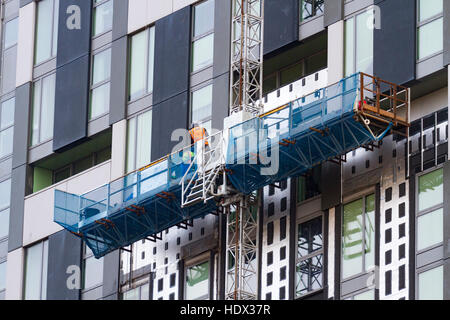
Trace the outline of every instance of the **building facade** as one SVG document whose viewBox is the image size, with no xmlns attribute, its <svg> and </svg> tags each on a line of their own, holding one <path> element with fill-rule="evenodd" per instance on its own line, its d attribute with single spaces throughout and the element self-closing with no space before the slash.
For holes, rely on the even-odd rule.
<svg viewBox="0 0 450 320">
<path fill-rule="evenodd" d="M 231 0 L 1 0 L 0 131 L 0 299 L 96 300 L 137 299 L 145 300 L 224 299 L 227 283 L 225 215 L 219 212 L 168 229 L 153 238 L 146 238 L 97 260 L 82 241 L 53 222 L 55 189 L 79 195 L 103 186 L 170 153 L 178 141 L 171 138 L 175 129 L 188 129 L 196 122 L 209 131 L 223 129 L 223 121 L 229 114 L 230 96 Z M 340 163 L 325 162 L 302 175 L 259 190 L 257 278 L 253 286 L 260 300 L 324 299 L 349 300 L 450 299 L 450 172 L 448 130 L 448 66 L 450 62 L 450 1 L 444 0 L 264 0 L 264 102 L 280 100 L 299 84 L 315 91 L 359 71 L 411 88 L 410 138 L 390 134 L 377 144 L 351 151 Z"/>
</svg>

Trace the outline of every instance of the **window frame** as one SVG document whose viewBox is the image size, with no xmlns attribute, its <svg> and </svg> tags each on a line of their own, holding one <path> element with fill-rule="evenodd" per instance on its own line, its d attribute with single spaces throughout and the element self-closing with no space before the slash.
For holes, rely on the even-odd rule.
<svg viewBox="0 0 450 320">
<path fill-rule="evenodd" d="M 42 109 L 43 105 L 42 104 L 43 96 L 42 92 L 43 88 L 43 83 L 44 79 L 53 76 L 55 77 L 55 89 L 54 87 L 55 95 L 53 98 L 54 100 L 56 97 L 56 70 L 53 71 L 42 76 L 32 82 L 32 90 L 31 100 L 32 98 L 31 106 L 32 106 L 30 122 L 29 145 L 29 147 L 34 148 L 41 145 L 53 140 L 54 134 L 54 122 L 51 129 L 52 131 L 52 135 L 49 139 L 41 140 L 42 130 Z M 33 122 L 35 110 L 35 103 L 34 99 L 35 93 L 35 87 L 38 82 L 40 83 L 39 106 L 39 120 L 38 141 L 33 145 Z M 55 100 L 53 103 L 53 116 L 54 118 L 55 106 Z"/>
<path fill-rule="evenodd" d="M 305 18 L 303 16 L 303 5 L 305 0 L 299 0 L 299 20 L 300 24 L 310 21 L 314 18 L 315 18 L 319 17 L 323 15 L 325 10 L 325 5 L 323 1 L 323 0 L 313 0 L 314 4 L 312 8 L 313 14 Z M 321 5 L 319 5 L 319 1 L 322 1 Z M 321 12 L 318 11 L 319 8 L 321 8 Z"/>
<path fill-rule="evenodd" d="M 44 64 L 56 58 L 57 54 L 58 42 L 58 31 L 59 16 L 59 12 L 55 12 L 57 7 L 59 9 L 60 4 L 60 0 L 53 0 L 52 19 L 52 28 L 51 43 L 50 50 L 51 56 L 39 62 L 36 62 L 38 37 L 37 36 L 38 25 L 39 3 L 42 1 L 37 1 L 36 5 L 35 16 L 35 28 L 33 60 L 33 67 L 35 68 Z M 57 17 L 58 21 L 55 22 L 55 17 Z M 55 25 L 58 27 L 55 31 Z M 54 34 L 56 30 L 56 35 Z M 56 36 L 56 41 L 54 40 Z M 58 2 L 58 5 L 55 3 Z M 53 46 L 56 45 L 56 48 Z"/>
<path fill-rule="evenodd" d="M 342 204 L 341 215 L 341 228 L 340 251 L 341 260 L 340 265 L 340 276 L 341 282 L 345 282 L 359 277 L 365 274 L 368 274 L 376 270 L 376 263 L 375 256 L 376 244 L 379 240 L 376 236 L 374 246 L 372 253 L 374 256 L 374 266 L 368 269 L 366 265 L 366 227 L 367 203 L 366 199 L 370 196 L 374 195 L 374 219 L 373 223 L 375 236 L 377 232 L 376 220 L 377 210 L 377 205 L 379 201 L 376 196 L 376 192 L 374 189 L 369 192 L 367 191 L 362 194 L 356 195 L 352 198 L 348 199 Z M 345 206 L 361 199 L 362 199 L 362 214 L 363 218 L 362 239 L 362 246 L 364 253 L 362 256 L 362 271 L 346 277 L 344 277 L 344 259 L 343 255 L 344 247 L 343 243 L 344 237 L 344 208 Z"/>
<path fill-rule="evenodd" d="M 1 101 L 0 102 L 0 124 L 2 120 L 1 115 L 1 113 L 3 104 L 10 101 L 10 100 L 14 100 L 13 105 L 14 103 L 14 115 L 16 111 L 15 109 L 16 105 L 16 101 L 15 96 L 11 96 L 13 97 L 10 97 Z M 9 125 L 4 128 L 1 128 L 0 126 L 0 135 L 4 132 L 12 129 L 13 131 L 12 139 L 14 139 L 14 132 L 15 120 L 13 116 L 13 119 L 12 124 Z M 0 153 L 0 161 L 2 161 L 7 158 L 12 157 L 13 151 L 12 149 L 11 153 L 3 155 L 3 157 Z M 12 145 L 14 144 L 13 141 L 11 141 Z"/>
<path fill-rule="evenodd" d="M 440 19 L 444 19 L 444 8 L 441 12 L 422 21 L 420 21 L 420 0 L 416 0 L 416 13 L 417 11 L 416 18 L 416 62 L 418 63 L 422 62 L 439 55 L 443 53 L 445 49 L 443 45 L 443 50 L 430 54 L 424 57 L 420 58 L 419 53 L 419 30 L 426 25 L 430 24 Z M 444 38 L 442 40 L 444 43 Z M 444 32 L 444 36 L 445 38 L 445 34 Z M 445 1 L 447 0 L 442 0 Z"/>
<path fill-rule="evenodd" d="M 137 160 L 138 150 L 137 145 L 138 145 L 137 141 L 139 130 L 138 122 L 140 117 L 147 113 L 151 113 L 152 121 L 150 131 L 151 129 L 150 146 L 150 156 L 149 163 L 151 163 L 152 151 L 152 147 L 153 125 L 153 108 L 149 108 L 151 109 L 146 109 L 135 114 L 127 119 L 126 147 L 125 162 L 125 170 L 127 173 L 131 173 L 142 168 L 142 167 L 137 168 Z M 135 142 L 133 147 L 134 159 L 133 169 L 128 170 L 129 163 L 128 160 L 128 156 L 130 151 L 129 134 L 129 122 L 134 119 L 135 123 L 134 133 L 134 142 Z"/>
<path fill-rule="evenodd" d="M 187 288 L 187 270 L 190 268 L 207 263 L 208 263 L 208 286 L 207 284 L 208 291 L 207 295 L 204 295 L 199 298 L 198 298 L 194 301 L 204 301 L 211 300 L 210 292 L 211 290 L 211 269 L 210 252 L 207 252 L 207 256 L 206 254 L 202 255 L 196 259 L 191 262 L 187 263 L 185 263 L 184 269 L 186 270 L 183 281 L 184 290 L 183 291 L 184 299 L 188 299 L 186 298 Z"/>
<path fill-rule="evenodd" d="M 28 250 L 33 247 L 38 245 L 42 245 L 41 249 L 40 266 L 40 277 L 39 284 L 40 290 L 40 295 L 38 300 L 46 300 L 47 296 L 47 293 L 43 291 L 43 287 L 44 281 L 42 280 L 48 281 L 48 266 L 49 246 L 49 242 L 48 238 L 46 238 L 27 246 L 25 249 L 24 258 L 24 264 L 22 277 L 23 283 L 22 293 L 23 295 L 23 300 L 30 300 L 26 298 L 26 284 L 27 270 L 26 266 L 27 264 Z M 45 267 L 47 273 L 44 280 L 44 267 Z M 45 251 L 47 251 L 47 258 L 44 257 Z M 47 266 L 44 266 L 45 261 L 47 262 Z M 47 249 L 44 249 L 46 245 Z M 45 287 L 47 284 L 45 281 Z M 44 298 L 43 296 L 44 293 Z"/>
<path fill-rule="evenodd" d="M 93 6 L 92 11 L 93 9 L 92 18 L 92 35 L 93 39 L 99 38 L 100 37 L 112 31 L 113 27 L 113 23 L 111 25 L 111 28 L 97 34 L 95 34 L 95 25 L 97 10 L 97 8 L 111 1 L 112 9 L 112 22 L 113 22 L 114 10 L 114 0 L 98 0 L 98 3 L 94 0 L 93 2 Z"/>
<path fill-rule="evenodd" d="M 416 270 L 415 277 L 415 284 L 416 282 L 414 293 L 415 291 L 415 296 L 416 300 L 420 300 L 419 297 L 420 291 L 419 280 L 419 276 L 424 273 L 441 267 L 444 268 L 443 273 L 444 271 L 444 278 L 445 280 L 445 265 L 443 261 L 439 261 L 431 264 L 429 264 L 421 268 Z M 445 285 L 442 294 L 445 299 Z"/>
<path fill-rule="evenodd" d="M 212 125 L 213 115 L 214 88 L 214 84 L 212 80 L 210 80 L 205 82 L 198 86 L 191 88 L 190 92 L 189 109 L 189 123 L 191 127 L 194 124 L 193 119 L 193 101 L 194 93 L 201 90 L 206 88 L 207 87 L 211 86 L 211 115 L 196 122 L 200 125 L 210 122 L 211 124 L 211 129 L 213 129 Z M 207 134 L 211 135 L 213 133 L 211 132 L 207 132 Z"/>
<path fill-rule="evenodd" d="M 191 32 L 190 51 L 191 55 L 190 60 L 190 73 L 191 75 L 199 73 L 213 66 L 214 62 L 214 44 L 212 50 L 212 63 L 195 70 L 194 69 L 194 44 L 198 41 L 203 39 L 213 34 L 213 45 L 215 40 L 215 17 L 213 14 L 213 25 L 211 29 L 201 34 L 194 36 L 195 28 L 195 7 L 207 2 L 212 1 L 213 3 L 214 13 L 216 8 L 216 1 L 217 0 L 204 0 L 194 4 L 192 7 Z"/>
<path fill-rule="evenodd" d="M 104 116 L 110 112 L 109 108 L 104 112 L 94 117 L 91 117 L 92 109 L 93 95 L 93 91 L 101 87 L 109 84 L 109 95 L 107 95 L 108 102 L 108 106 L 110 106 L 111 87 L 112 55 L 112 48 L 110 44 L 106 46 L 92 52 L 91 56 L 90 71 L 90 82 L 89 103 L 88 122 L 93 121 L 100 118 Z M 109 76 L 103 80 L 95 84 L 93 83 L 94 75 L 94 67 L 95 56 L 96 56 L 105 52 L 109 50 L 110 51 L 109 56 L 110 54 Z M 106 0 L 109 1 L 111 0 Z"/>
<path fill-rule="evenodd" d="M 156 28 L 154 23 L 128 36 L 127 65 L 127 104 L 129 105 L 148 96 L 153 94 L 154 90 L 155 63 L 156 35 Z M 142 32 L 147 32 L 146 41 L 145 68 L 146 72 L 145 83 L 145 89 L 143 93 L 139 95 L 131 97 L 131 84 L 132 78 L 131 74 L 132 70 L 132 53 L 133 48 L 132 43 L 133 37 L 137 35 Z M 150 50 L 151 30 L 153 28 L 153 60 L 152 64 L 153 70 L 153 79 L 152 88 L 150 89 L 148 80 L 149 76 L 150 64 L 149 58 Z"/>
<path fill-rule="evenodd" d="M 425 248 L 418 251 L 418 222 L 419 218 L 432 213 L 440 209 L 444 209 L 444 201 L 431 207 L 424 209 L 419 211 L 419 189 L 420 177 L 421 177 L 439 170 L 443 170 L 443 165 L 439 165 L 439 166 L 428 169 L 423 171 L 416 175 L 415 184 L 416 191 L 415 198 L 415 206 L 416 210 L 415 215 L 415 243 L 414 243 L 416 251 L 416 255 L 432 250 L 441 246 L 445 243 L 441 242 Z M 444 228 L 444 225 L 441 226 Z M 445 216 L 445 211 L 444 214 Z"/>
<path fill-rule="evenodd" d="M 321 291 L 324 289 L 324 285 L 323 281 L 326 270 L 324 261 L 325 257 L 325 246 L 327 245 L 325 242 L 325 231 L 324 222 L 325 216 L 321 211 L 305 216 L 296 219 L 296 227 L 295 234 L 296 238 L 295 248 L 296 252 L 295 257 L 295 277 L 294 281 L 295 287 L 295 295 L 294 299 L 302 299 L 309 296 Z M 322 288 L 310 291 L 302 295 L 298 295 L 297 288 L 297 274 L 296 269 L 298 264 L 303 261 L 310 259 L 318 255 L 322 255 Z M 322 231 L 322 248 L 314 252 L 303 257 L 298 257 L 298 248 L 299 226 L 302 224 L 310 222 L 320 217 L 322 219 L 321 223 Z"/>
</svg>

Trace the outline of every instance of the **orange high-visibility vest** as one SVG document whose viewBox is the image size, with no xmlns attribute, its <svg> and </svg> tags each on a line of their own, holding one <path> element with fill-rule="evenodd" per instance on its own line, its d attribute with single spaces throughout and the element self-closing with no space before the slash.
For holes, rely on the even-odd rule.
<svg viewBox="0 0 450 320">
<path fill-rule="evenodd" d="M 195 143 L 202 140 L 202 139 L 206 138 L 206 131 L 204 128 L 198 127 L 194 127 L 194 128 L 189 131 L 189 132 L 194 143 Z M 205 145 L 208 145 L 208 143 L 206 140 Z"/>
</svg>

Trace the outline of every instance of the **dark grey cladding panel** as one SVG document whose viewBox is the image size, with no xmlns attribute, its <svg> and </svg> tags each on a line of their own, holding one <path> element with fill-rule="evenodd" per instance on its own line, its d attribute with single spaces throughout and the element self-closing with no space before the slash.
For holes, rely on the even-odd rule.
<svg viewBox="0 0 450 320">
<path fill-rule="evenodd" d="M 216 0 L 215 5 L 215 11 L 214 42 L 214 54 L 213 77 L 219 76 L 229 71 L 230 67 L 231 27 L 231 1 L 224 1 Z"/>
<path fill-rule="evenodd" d="M 155 59 L 153 100 L 155 105 L 173 97 L 189 89 L 190 61 L 190 45 L 191 39 L 190 35 L 191 13 L 191 7 L 188 6 L 157 21 L 155 25 Z"/>
<path fill-rule="evenodd" d="M 214 129 L 221 130 L 223 129 L 223 120 L 228 116 L 229 112 L 229 73 L 226 73 L 218 77 L 213 80 L 213 89 L 212 112 L 212 126 Z"/>
<path fill-rule="evenodd" d="M 324 3 L 324 27 L 327 27 L 343 19 L 344 9 L 344 0 L 325 0 Z"/>
<path fill-rule="evenodd" d="M 20 8 L 21 8 L 27 5 L 32 2 L 34 1 L 32 0 L 20 0 Z"/>
<path fill-rule="evenodd" d="M 444 1 L 444 33 L 442 34 L 446 35 L 444 37 L 444 66 L 446 66 L 450 64 L 450 37 L 448 36 L 450 33 L 450 1 Z"/>
<path fill-rule="evenodd" d="M 153 107 L 152 122 L 152 138 L 151 155 L 152 161 L 160 158 L 172 152 L 172 149 L 181 142 L 181 137 L 179 141 L 171 141 L 172 133 L 177 129 L 186 129 L 188 120 L 188 99 L 189 95 L 187 91 L 156 105 Z"/>
<path fill-rule="evenodd" d="M 30 168 L 25 164 L 12 170 L 11 183 L 11 192 L 10 215 L 9 228 L 8 251 L 9 252 L 13 251 L 21 247 L 23 243 L 23 233 L 24 211 L 24 199 L 27 192 L 27 182 L 26 178 L 30 173 Z"/>
<path fill-rule="evenodd" d="M 287 45 L 299 40 L 299 0 L 265 0 L 264 5 L 264 54 L 270 53 L 286 45 Z"/>
<path fill-rule="evenodd" d="M 119 249 L 109 254 L 104 257 L 103 270 L 103 284 L 102 288 L 103 292 L 103 297 L 109 297 L 110 300 L 113 296 L 118 301 L 118 286 L 119 276 L 120 256 Z"/>
<path fill-rule="evenodd" d="M 415 79 L 416 61 L 416 1 L 406 0 L 400 0 L 392 1 L 384 0 L 376 3 L 380 9 L 379 16 L 376 11 L 376 19 L 381 20 L 381 29 L 374 29 L 374 74 L 382 79 L 399 84 L 404 84 Z"/>
<path fill-rule="evenodd" d="M 81 284 L 81 261 L 82 241 L 78 238 L 67 231 L 64 230 L 50 236 L 48 242 L 48 265 L 47 288 L 47 300 L 80 300 L 80 292 L 78 284 Z"/>
<path fill-rule="evenodd" d="M 89 54 L 91 45 L 91 41 L 92 1 L 66 0 L 60 0 L 58 30 L 57 67 L 60 67 L 81 57 Z"/>
<path fill-rule="evenodd" d="M 13 143 L 14 141 L 13 150 L 13 160 L 12 167 L 15 168 L 22 165 L 27 163 L 28 146 L 29 136 L 29 115 L 31 108 L 31 83 L 29 82 L 17 88 L 16 87 L 15 107 L 15 119 L 14 134 Z"/>
<path fill-rule="evenodd" d="M 87 55 L 57 69 L 56 76 L 56 93 L 55 104 L 54 127 L 53 150 L 59 151 L 79 141 L 87 136 L 87 124 L 89 93 L 89 64 L 90 60 L 88 55 Z"/>
<path fill-rule="evenodd" d="M 341 200 L 341 170 L 340 165 L 330 162 L 326 162 L 322 164 L 321 172 L 322 178 L 321 176 L 322 206 L 322 210 L 326 210 L 336 206 L 340 204 Z"/>
<path fill-rule="evenodd" d="M 113 23 L 112 36 L 114 41 L 118 39 L 127 35 L 128 31 L 128 6 L 129 0 L 120 0 L 118 1 L 114 1 L 113 6 Z"/>
<path fill-rule="evenodd" d="M 127 37 L 123 37 L 116 40 L 112 43 L 111 64 L 111 78 L 110 87 L 111 85 L 109 123 L 113 124 L 126 118 L 127 87 L 127 47 L 128 41 Z"/>
</svg>

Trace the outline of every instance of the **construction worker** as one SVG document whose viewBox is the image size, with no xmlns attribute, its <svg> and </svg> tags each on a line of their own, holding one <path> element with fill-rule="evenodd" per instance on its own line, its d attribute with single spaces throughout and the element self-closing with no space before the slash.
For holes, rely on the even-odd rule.
<svg viewBox="0 0 450 320">
<path fill-rule="evenodd" d="M 191 138 L 191 142 L 192 144 L 196 144 L 197 142 L 202 140 L 206 138 L 207 136 L 207 132 L 205 128 L 199 126 L 198 124 L 194 123 L 189 131 Z M 205 146 L 208 146 L 208 142 L 209 141 L 205 140 Z"/>
</svg>

